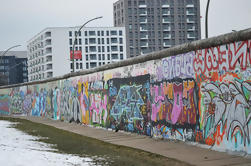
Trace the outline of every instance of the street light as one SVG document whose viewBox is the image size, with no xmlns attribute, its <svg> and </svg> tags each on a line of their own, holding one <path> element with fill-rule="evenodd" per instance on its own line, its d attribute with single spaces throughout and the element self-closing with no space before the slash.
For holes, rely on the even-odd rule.
<svg viewBox="0 0 251 166">
<path fill-rule="evenodd" d="M 206 36 L 204 37 L 208 38 L 208 12 L 209 8 L 210 0 L 208 0 L 206 9 L 206 13 L 205 24 L 205 34 Z"/>
<path fill-rule="evenodd" d="M 72 64 L 73 69 L 73 73 L 75 71 L 74 64 L 74 58 L 75 44 L 77 40 L 77 34 L 78 36 L 80 32 L 83 27 L 90 22 L 95 20 L 103 18 L 102 16 L 98 17 L 97 17 L 89 20 L 82 25 L 77 32 L 76 34 L 75 32 L 75 38 L 73 42 L 72 57 L 72 62 L 73 66 Z"/>
<path fill-rule="evenodd" d="M 15 45 L 9 48 L 5 51 L 2 53 L 1 57 L 5 55 L 8 51 L 16 47 L 18 47 L 22 45 Z"/>
</svg>

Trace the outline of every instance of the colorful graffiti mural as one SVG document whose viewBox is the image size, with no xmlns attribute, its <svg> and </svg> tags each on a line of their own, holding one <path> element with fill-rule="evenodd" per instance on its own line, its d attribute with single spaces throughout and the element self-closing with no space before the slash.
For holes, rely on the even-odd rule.
<svg viewBox="0 0 251 166">
<path fill-rule="evenodd" d="M 165 139 L 176 139 L 186 141 L 194 141 L 206 144 L 216 149 L 236 151 L 242 151 L 251 154 L 251 68 L 251 40 L 247 41 L 242 41 L 194 51 L 179 55 L 148 61 L 141 63 L 95 73 L 41 84 L 30 85 L 0 90 L 0 114 L 47 117 L 56 120 L 63 120 L 68 122 L 72 122 L 137 133 Z"/>
</svg>

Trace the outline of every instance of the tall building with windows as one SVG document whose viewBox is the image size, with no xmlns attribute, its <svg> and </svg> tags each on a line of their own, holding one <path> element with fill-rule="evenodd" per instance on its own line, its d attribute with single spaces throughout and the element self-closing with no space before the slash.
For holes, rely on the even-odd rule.
<svg viewBox="0 0 251 166">
<path fill-rule="evenodd" d="M 146 54 L 152 52 L 172 47 L 172 46 L 200 39 L 201 38 L 200 17 L 200 0 L 119 0 L 113 4 L 114 27 L 125 27 L 126 29 L 127 53 L 127 57 L 134 57 L 142 54 Z"/>
<path fill-rule="evenodd" d="M 0 85 L 9 85 L 14 84 L 23 83 L 28 81 L 27 62 L 27 52 L 25 51 L 9 51 L 3 56 L 0 56 Z M 5 52 L 2 51 L 2 53 L 0 50 L 0 55 L 1 55 Z"/>
<path fill-rule="evenodd" d="M 92 68 L 100 66 L 114 62 L 126 59 L 126 50 L 125 27 L 93 27 L 83 28 L 77 36 L 77 38 L 75 41 L 75 35 L 80 27 L 55 27 L 53 28 L 47 28 L 42 31 L 29 40 L 27 45 L 28 55 L 28 71 L 29 81 L 33 81 L 42 80 L 54 77 L 59 76 L 72 72 L 74 67 L 74 71 L 78 71 Z M 73 54 L 73 44 L 74 40 L 75 42 L 74 57 Z"/>
</svg>

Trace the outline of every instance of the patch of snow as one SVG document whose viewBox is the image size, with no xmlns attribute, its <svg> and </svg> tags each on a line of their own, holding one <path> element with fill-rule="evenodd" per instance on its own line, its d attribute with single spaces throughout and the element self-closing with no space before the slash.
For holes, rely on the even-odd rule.
<svg viewBox="0 0 251 166">
<path fill-rule="evenodd" d="M 51 151 L 56 151 L 55 149 L 51 148 L 49 144 L 42 143 L 37 141 L 38 137 L 31 136 L 14 128 L 10 128 L 14 123 L 6 121 L 0 121 L 0 160 L 1 165 L 8 166 L 17 166 L 15 165 L 22 166 L 32 165 L 41 166 L 70 166 L 74 165 L 81 166 L 89 166 L 93 165 L 91 158 L 85 158 L 77 156 L 65 154 L 60 154 Z"/>
</svg>

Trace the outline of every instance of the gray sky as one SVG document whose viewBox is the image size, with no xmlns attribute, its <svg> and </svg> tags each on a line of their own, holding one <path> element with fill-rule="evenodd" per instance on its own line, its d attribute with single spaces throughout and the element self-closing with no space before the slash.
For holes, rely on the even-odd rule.
<svg viewBox="0 0 251 166">
<path fill-rule="evenodd" d="M 113 26 L 113 20 L 112 9 L 113 3 L 118 0 L 0 0 L 0 50 L 5 50 L 14 45 L 20 44 L 23 46 L 12 50 L 26 50 L 26 42 L 33 36 L 42 30 L 47 27 L 52 27 L 71 26 L 80 25 L 89 19 L 99 16 L 103 16 L 104 18 L 88 24 L 88 26 Z M 251 27 L 251 0 L 211 0 L 209 15 L 209 37 L 230 32 L 233 30 L 239 30 Z M 207 0 L 201 0 L 201 12 L 202 20 L 201 18 L 202 30 L 202 38 L 204 38 L 204 27 L 205 11 Z"/>
</svg>

